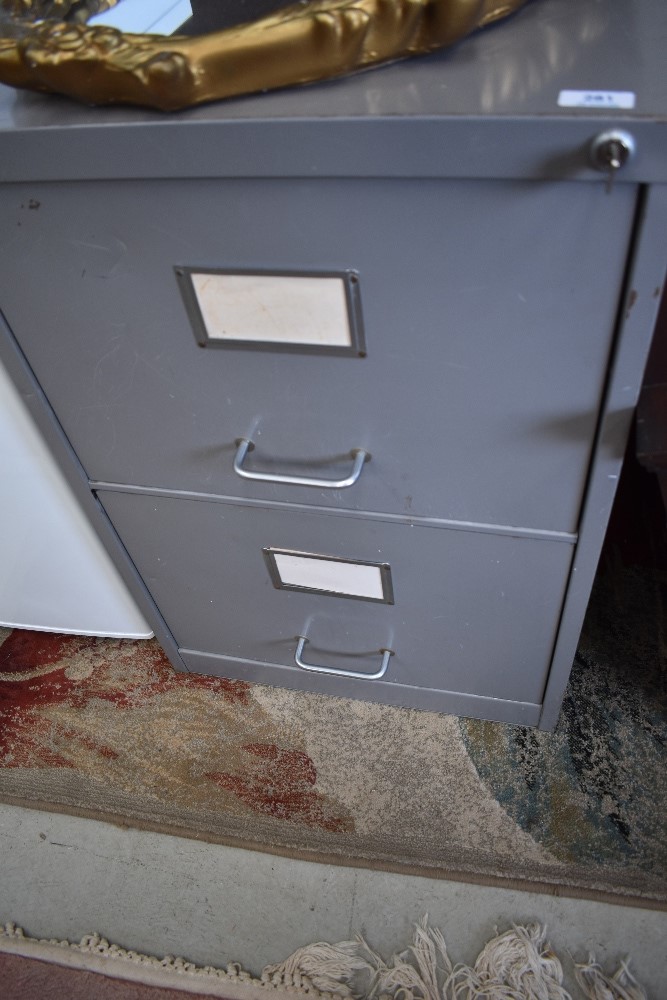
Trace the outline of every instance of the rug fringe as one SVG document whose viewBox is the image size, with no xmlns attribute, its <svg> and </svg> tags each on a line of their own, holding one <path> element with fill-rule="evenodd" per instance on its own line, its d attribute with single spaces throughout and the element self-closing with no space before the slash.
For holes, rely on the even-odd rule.
<svg viewBox="0 0 667 1000">
<path fill-rule="evenodd" d="M 267 967 L 265 973 L 274 985 L 288 985 L 306 982 L 322 992 L 338 993 L 347 1000 L 573 1000 L 563 986 L 562 964 L 546 940 L 546 929 L 540 925 L 516 926 L 488 942 L 472 967 L 461 964 L 452 966 L 442 934 L 429 926 L 425 916 L 416 928 L 413 943 L 406 952 L 393 956 L 388 965 L 362 938 L 333 945 L 319 943 L 299 949 L 283 963 Z M 626 962 L 610 979 L 592 958 L 576 967 L 577 981 L 586 1000 L 647 1000 L 647 995 L 631 974 Z"/>
<path fill-rule="evenodd" d="M 85 935 L 77 944 L 64 940 L 31 938 L 12 922 L 0 927 L 0 949 L 69 966 L 74 957 L 90 971 L 165 986 L 168 979 L 176 988 L 204 992 L 212 995 L 246 997 L 281 993 L 333 1000 L 573 1000 L 563 984 L 563 965 L 546 940 L 546 928 L 540 925 L 514 926 L 487 943 L 472 966 L 452 963 L 442 933 L 429 925 L 426 916 L 416 925 L 412 945 L 386 962 L 362 937 L 334 944 L 319 942 L 300 948 L 281 963 L 265 967 L 259 980 L 243 970 L 240 965 L 231 962 L 226 968 L 204 967 L 170 956 L 161 959 L 118 947 L 97 934 Z M 586 962 L 575 964 L 575 978 L 586 1000 L 649 1000 L 624 961 L 612 976 L 607 976 L 591 954 Z M 95 958 L 94 967 L 86 963 Z"/>
<path fill-rule="evenodd" d="M 577 981 L 587 998 L 591 1000 L 648 1000 L 645 990 L 637 981 L 630 971 L 627 962 L 622 962 L 620 967 L 612 977 L 607 977 L 599 965 L 591 954 L 587 963 L 576 963 L 575 968 L 575 974 Z"/>
</svg>

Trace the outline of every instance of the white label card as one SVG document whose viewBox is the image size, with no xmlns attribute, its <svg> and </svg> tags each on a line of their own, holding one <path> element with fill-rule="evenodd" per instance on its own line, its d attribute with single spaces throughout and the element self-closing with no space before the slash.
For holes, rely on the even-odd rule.
<svg viewBox="0 0 667 1000">
<path fill-rule="evenodd" d="M 306 345 L 325 348 L 350 348 L 352 343 L 344 278 L 333 276 L 300 276 L 255 274 L 223 274 L 199 272 L 191 274 L 192 284 L 208 337 L 212 341 L 267 343 L 283 345 Z"/>
<path fill-rule="evenodd" d="M 635 92 L 584 90 L 561 90 L 558 99 L 558 106 L 566 108 L 582 108 L 608 110 L 630 110 L 634 109 L 636 102 Z"/>
<path fill-rule="evenodd" d="M 387 574 L 387 567 L 376 564 L 367 564 L 309 555 L 268 550 L 268 556 L 274 560 L 280 586 L 375 601 L 385 602 L 391 600 L 391 595 L 386 593 L 384 584 L 383 573 Z"/>
</svg>

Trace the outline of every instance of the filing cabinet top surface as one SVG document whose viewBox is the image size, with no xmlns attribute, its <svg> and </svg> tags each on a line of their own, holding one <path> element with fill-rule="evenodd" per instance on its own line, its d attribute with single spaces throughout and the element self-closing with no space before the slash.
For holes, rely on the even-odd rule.
<svg viewBox="0 0 667 1000">
<path fill-rule="evenodd" d="M 478 33 L 452 49 L 325 83 L 215 103 L 170 115 L 134 108 L 88 108 L 61 97 L 19 92 L 0 86 L 0 180 L 160 176 L 316 176 L 320 175 L 393 176 L 513 176 L 599 178 L 583 152 L 596 133 L 613 124 L 634 130 L 638 153 L 618 181 L 667 181 L 667 76 L 664 72 L 664 53 L 667 41 L 667 5 L 658 0 L 534 0 L 508 20 Z M 635 109 L 608 111 L 558 107 L 561 90 L 634 93 Z M 263 143 L 270 141 L 274 156 L 266 157 Z"/>
</svg>

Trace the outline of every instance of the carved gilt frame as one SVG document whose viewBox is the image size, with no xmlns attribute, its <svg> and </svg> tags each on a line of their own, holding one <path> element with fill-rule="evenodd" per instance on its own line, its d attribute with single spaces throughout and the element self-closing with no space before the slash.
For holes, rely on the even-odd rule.
<svg viewBox="0 0 667 1000">
<path fill-rule="evenodd" d="M 475 30 L 509 15 L 528 0 L 302 0 L 248 23 L 207 34 L 162 36 L 124 33 L 113 28 L 87 25 L 87 18 L 114 5 L 118 0 L 0 0 L 0 82 L 19 88 L 65 94 L 88 104 L 124 103 L 166 110 L 175 110 L 228 97 L 321 80 L 451 45 Z"/>
</svg>

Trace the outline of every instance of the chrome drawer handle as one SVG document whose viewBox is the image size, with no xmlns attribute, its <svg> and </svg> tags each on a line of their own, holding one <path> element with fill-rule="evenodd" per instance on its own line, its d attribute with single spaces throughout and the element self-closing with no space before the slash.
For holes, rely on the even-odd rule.
<svg viewBox="0 0 667 1000">
<path fill-rule="evenodd" d="M 248 439 L 241 438 L 236 440 L 237 448 L 233 466 L 234 471 L 238 476 L 250 480 L 291 485 L 333 489 L 340 489 L 354 485 L 359 478 L 364 464 L 371 456 L 367 451 L 360 449 L 353 449 L 351 454 L 354 459 L 353 467 L 349 476 L 340 480 L 333 480 L 254 472 L 246 470 L 242 466 L 248 452 L 254 448 L 253 442 Z"/>
<path fill-rule="evenodd" d="M 386 673 L 390 659 L 394 651 L 387 649 L 381 649 L 382 657 L 382 662 L 379 670 L 374 673 L 369 673 L 332 668 L 313 664 L 306 663 L 302 658 L 304 647 L 308 640 L 305 636 L 298 636 L 298 642 L 295 653 L 295 662 L 298 667 L 308 671 L 332 675 L 365 680 L 373 680 L 382 678 Z"/>
</svg>

